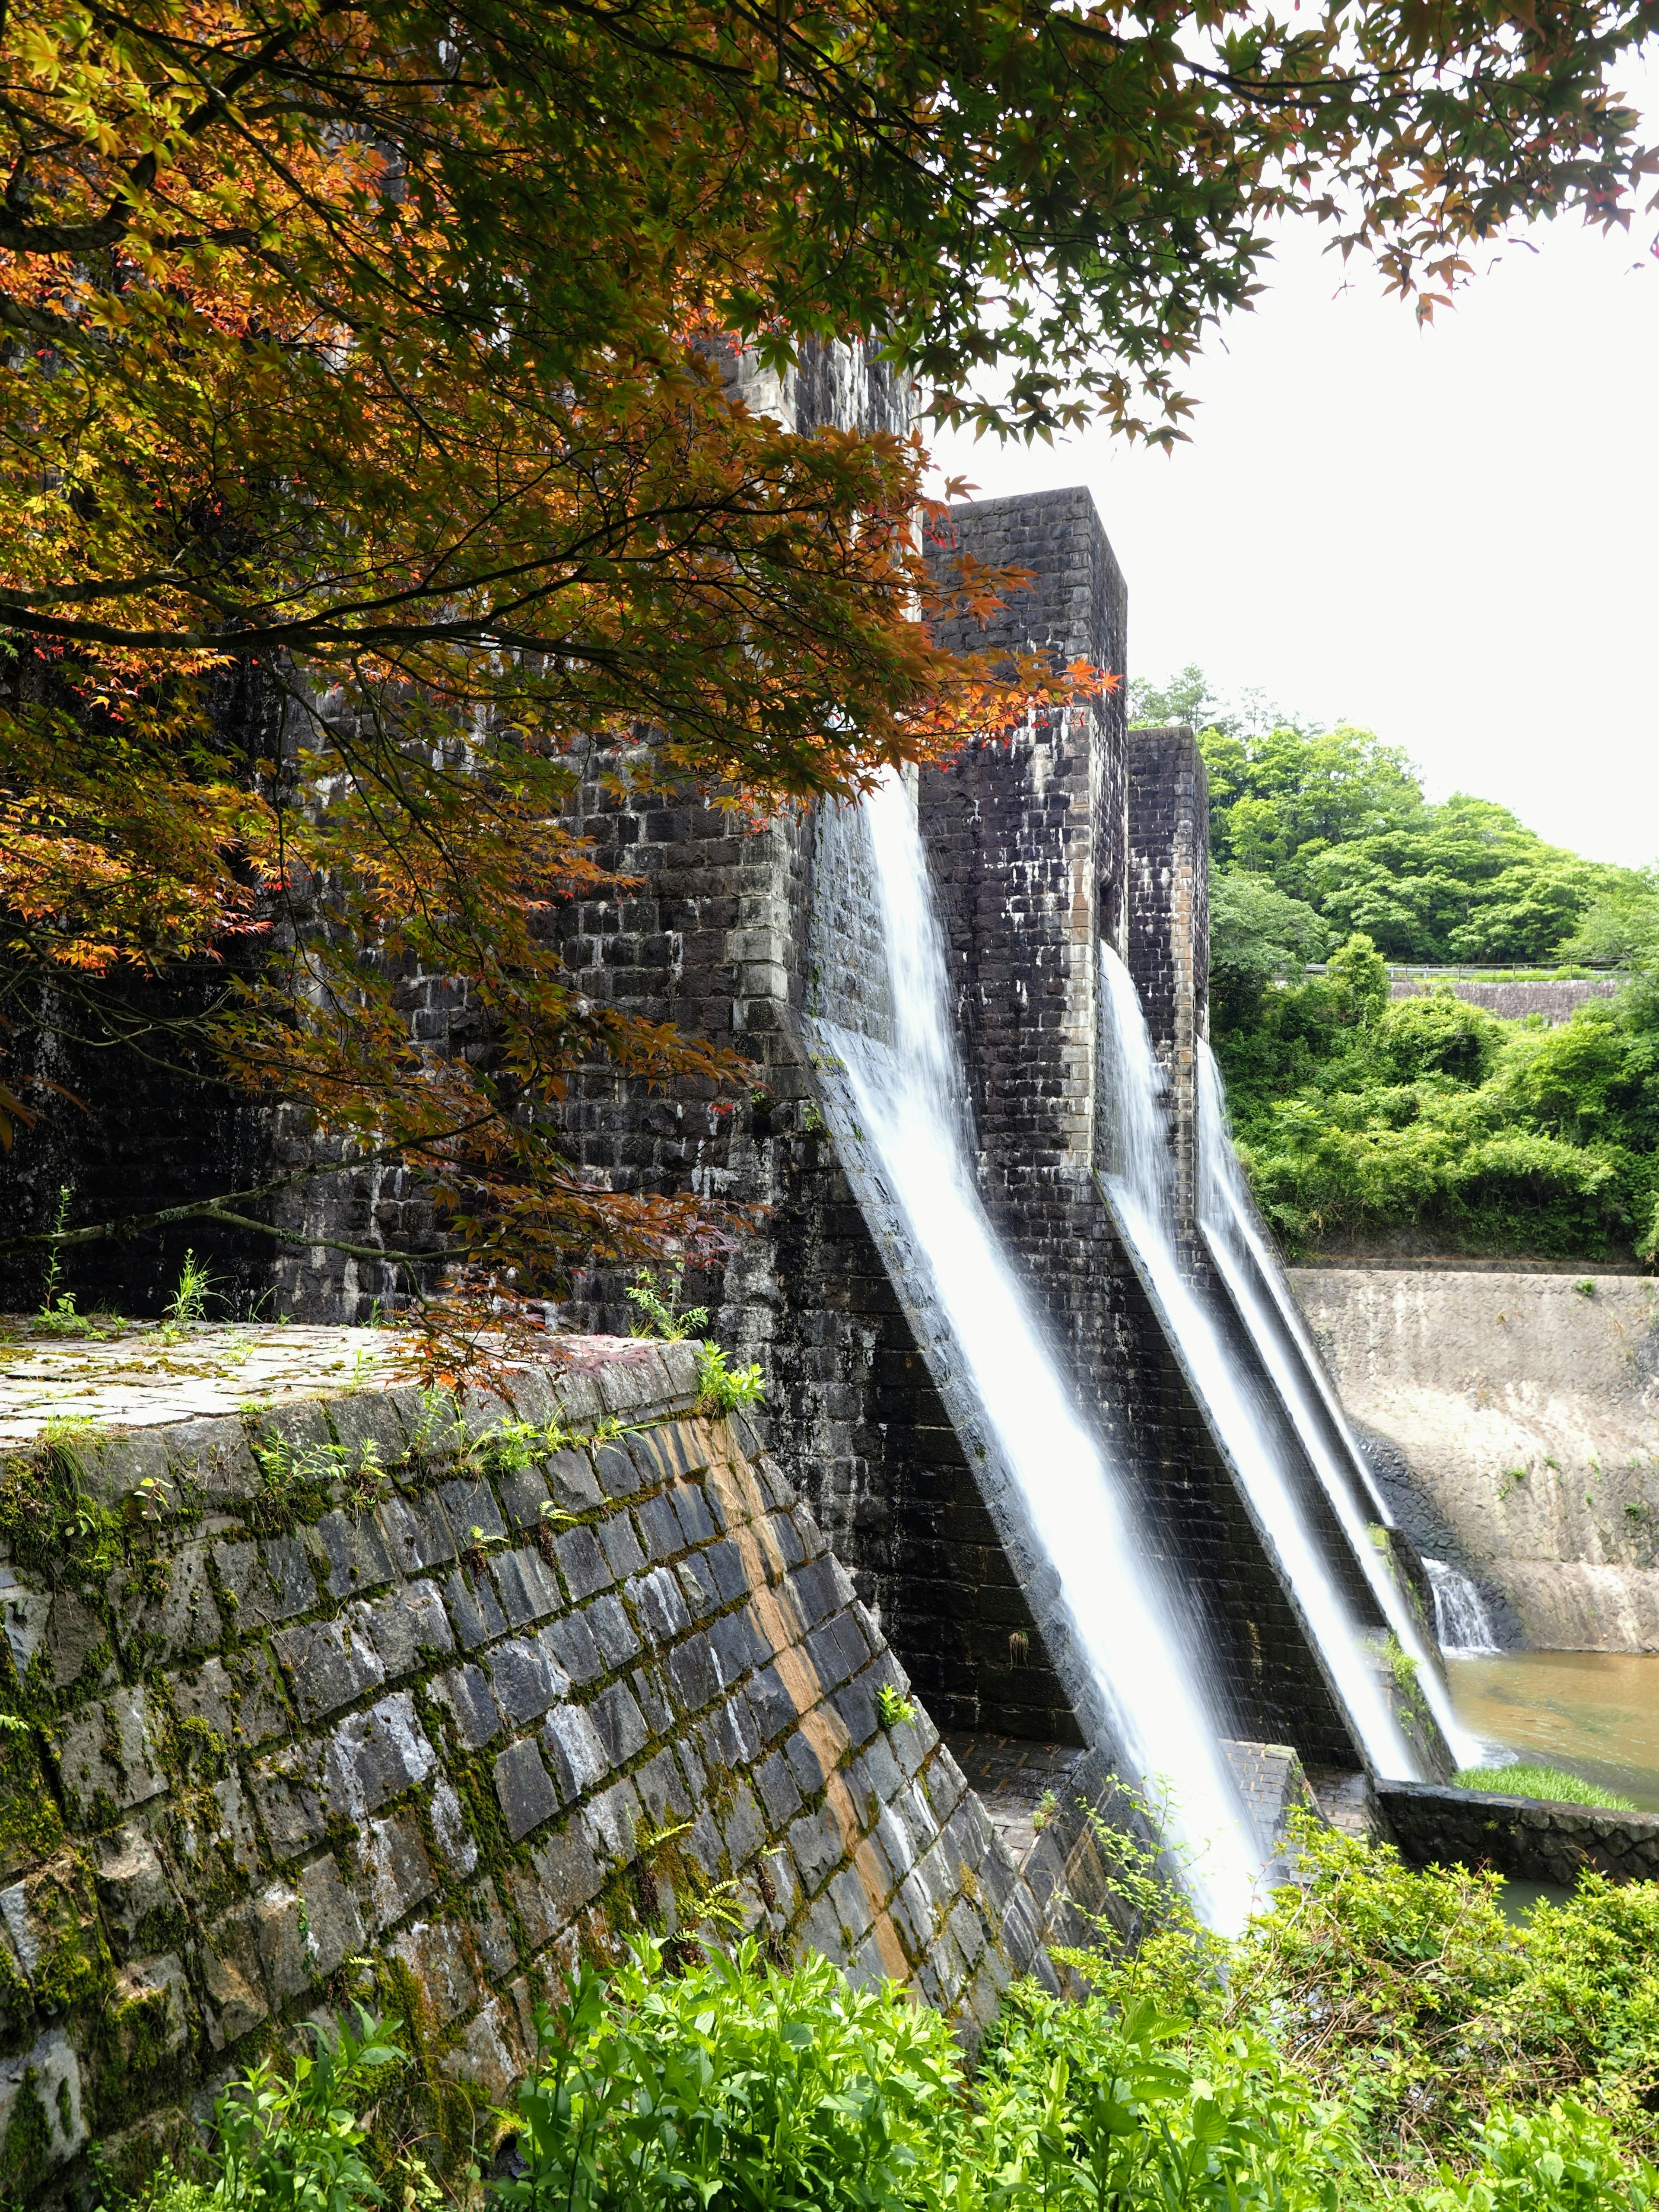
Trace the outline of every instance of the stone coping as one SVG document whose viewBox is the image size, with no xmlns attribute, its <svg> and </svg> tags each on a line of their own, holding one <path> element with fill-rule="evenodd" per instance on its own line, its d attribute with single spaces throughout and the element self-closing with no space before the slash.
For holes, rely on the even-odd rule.
<svg viewBox="0 0 1659 2212">
<path fill-rule="evenodd" d="M 0 1448 L 31 1444 L 59 1424 L 89 1425 L 112 1436 L 185 1428 L 210 1422 L 253 1419 L 270 1409 L 322 1400 L 361 1404 L 378 1395 L 390 1395 L 405 1408 L 416 1396 L 417 1341 L 403 1330 L 264 1323 L 194 1324 L 176 1329 L 154 1322 L 98 1321 L 96 1335 L 67 1337 L 42 1328 L 35 1316 L 0 1316 Z M 600 1391 L 592 1378 L 614 1370 L 637 1369 L 648 1383 L 645 1398 L 681 1397 L 692 1389 L 699 1345 L 665 1346 L 633 1339 L 551 1336 L 536 1346 L 534 1360 L 507 1362 L 471 1395 L 500 1411 L 524 1396 L 541 1406 L 548 1378 L 564 1383 L 559 1394 L 567 1419 L 623 1412 L 614 1385 Z M 672 1386 L 658 1354 L 677 1352 Z"/>
</svg>

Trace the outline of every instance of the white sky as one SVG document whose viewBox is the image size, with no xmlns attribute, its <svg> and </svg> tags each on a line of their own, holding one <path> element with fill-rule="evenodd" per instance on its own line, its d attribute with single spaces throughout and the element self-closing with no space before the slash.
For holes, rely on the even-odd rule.
<svg viewBox="0 0 1659 2212">
<path fill-rule="evenodd" d="M 1461 788 L 1504 802 L 1540 834 L 1596 858 L 1643 865 L 1659 859 L 1659 264 L 1654 215 L 1607 240 L 1573 222 L 1544 226 L 1474 277 L 1428 329 L 1357 270 L 1347 291 L 1316 230 L 1298 231 L 1265 272 L 1270 289 L 1254 312 L 1224 325 L 1186 385 L 1201 404 L 1172 460 L 1092 432 L 1054 449 L 938 440 L 936 459 L 990 495 L 1085 481 L 1092 489 L 1130 589 L 1130 674 L 1158 680 L 1194 660 L 1224 694 L 1255 685 L 1291 712 L 1365 726 L 1406 746 L 1425 771 L 1431 798 Z M 1659 61 L 1617 80 L 1659 117 Z"/>
</svg>

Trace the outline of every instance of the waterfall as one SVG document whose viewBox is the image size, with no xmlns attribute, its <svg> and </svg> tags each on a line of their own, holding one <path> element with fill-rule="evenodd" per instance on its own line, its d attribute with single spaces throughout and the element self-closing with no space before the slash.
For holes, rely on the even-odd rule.
<svg viewBox="0 0 1659 2212">
<path fill-rule="evenodd" d="M 1172 1163 L 1165 1098 L 1166 1079 L 1153 1050 L 1133 979 L 1117 954 L 1103 945 L 1103 1047 L 1112 1057 L 1106 1073 L 1117 1100 L 1116 1158 L 1106 1180 L 1123 1228 L 1148 1275 L 1204 1405 L 1230 1456 L 1369 1760 L 1382 1776 L 1420 1780 L 1420 1763 L 1400 1728 L 1346 1594 L 1334 1578 L 1310 1527 L 1273 1428 L 1253 1398 L 1215 1320 L 1181 1266 L 1176 1239 Z"/>
<path fill-rule="evenodd" d="M 1261 1230 L 1227 1127 L 1221 1078 L 1206 1045 L 1200 1044 L 1198 1074 L 1199 1218 L 1209 1250 L 1273 1387 L 1288 1413 L 1307 1457 L 1390 1630 L 1417 1668 L 1417 1681 L 1458 1765 L 1468 1765 L 1478 1755 L 1478 1745 L 1459 1723 L 1434 1652 L 1372 1535 L 1356 1493 L 1356 1476 L 1385 1529 L 1391 1522 L 1310 1340 L 1275 1255 Z"/>
<path fill-rule="evenodd" d="M 1495 1656 L 1500 1649 L 1495 1639 L 1486 1606 L 1476 1585 L 1467 1574 L 1446 1563 L 1423 1555 L 1423 1564 L 1430 1581 L 1434 1605 L 1436 1637 L 1442 1650 L 1449 1655 L 1462 1656 Z M 1460 1764 L 1474 1763 L 1460 1758 Z"/>
<path fill-rule="evenodd" d="M 1041 1551 L 1057 1579 L 1066 1620 L 1109 1715 L 1125 1765 L 1146 1785 L 1168 1790 L 1159 1820 L 1203 1918 L 1222 1932 L 1237 1932 L 1251 1908 L 1262 1856 L 1221 1750 L 1190 1629 L 1176 1623 L 1130 1517 L 1119 1472 L 1085 1421 L 981 1206 L 971 1162 L 971 1121 L 951 1020 L 943 945 L 915 811 L 902 783 L 890 777 L 861 807 L 882 914 L 891 1012 L 891 1044 L 821 1023 L 846 1071 L 857 1138 L 878 1160 L 884 1186 L 924 1262 L 929 1286 Z"/>
</svg>

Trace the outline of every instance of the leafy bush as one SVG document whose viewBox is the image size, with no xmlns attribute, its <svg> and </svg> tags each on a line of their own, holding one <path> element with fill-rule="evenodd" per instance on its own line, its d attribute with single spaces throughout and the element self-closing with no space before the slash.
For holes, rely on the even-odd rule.
<svg viewBox="0 0 1659 2212">
<path fill-rule="evenodd" d="M 729 1960 L 715 1954 L 675 1980 L 660 1973 L 660 1952 L 648 1942 L 606 1988 L 586 1968 L 568 2002 L 543 2017 L 544 2060 L 516 2098 L 521 2174 L 501 2185 L 499 2198 L 516 2212 L 655 2211 L 744 2212 L 757 2207 L 812 2207 L 816 2212 L 941 2205 L 947 2200 L 961 2081 L 959 2057 L 945 2021 L 891 1985 L 857 1991 L 828 1961 L 814 1957 L 788 1973 L 764 1963 L 751 1942 Z"/>
<path fill-rule="evenodd" d="M 1622 1810 L 1637 1810 L 1632 1800 L 1598 1787 L 1563 1771 L 1540 1765 L 1516 1764 L 1503 1767 L 1475 1767 L 1460 1770 L 1454 1778 L 1459 1787 L 1505 1795 Z"/>
<path fill-rule="evenodd" d="M 1443 990 L 1389 1003 L 1382 965 L 1366 939 L 1355 939 L 1332 957 L 1326 976 L 1267 993 L 1230 1027 L 1217 1024 L 1216 1048 L 1226 1079 L 1238 1144 L 1260 1205 L 1290 1249 L 1425 1228 L 1448 1249 L 1575 1256 L 1659 1249 L 1659 1014 L 1640 991 L 1582 1005 L 1569 1022 L 1548 1030 L 1539 1020 L 1503 1021 Z"/>
<path fill-rule="evenodd" d="M 368 2123 L 360 2112 L 385 2072 L 402 2067 L 406 2053 L 361 2012 L 356 2035 L 343 2027 L 335 2037 L 314 2027 L 315 2051 L 289 2057 L 284 2072 L 269 2056 L 215 2101 L 216 2143 L 207 2180 L 188 2178 L 164 2166 L 145 2201 L 151 2212 L 362 2212 L 386 2201 L 387 2191 L 366 2156 Z"/>
</svg>

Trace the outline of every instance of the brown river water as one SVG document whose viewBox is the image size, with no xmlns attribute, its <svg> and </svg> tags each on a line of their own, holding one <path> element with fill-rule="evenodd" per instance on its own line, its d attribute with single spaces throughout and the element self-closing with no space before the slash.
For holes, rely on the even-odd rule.
<svg viewBox="0 0 1659 2212">
<path fill-rule="evenodd" d="M 1458 1716 L 1485 1743 L 1506 1745 L 1526 1760 L 1547 1763 L 1625 1796 L 1643 1810 L 1659 1812 L 1659 1655 L 1534 1651 L 1445 1660 L 1447 1675 Z"/>
</svg>

